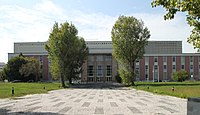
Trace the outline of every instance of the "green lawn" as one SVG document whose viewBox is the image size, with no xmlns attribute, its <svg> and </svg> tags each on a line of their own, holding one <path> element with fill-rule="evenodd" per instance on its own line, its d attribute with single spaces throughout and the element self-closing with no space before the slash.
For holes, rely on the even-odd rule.
<svg viewBox="0 0 200 115">
<path fill-rule="evenodd" d="M 169 95 L 178 97 L 182 98 L 195 97 L 200 97 L 200 82 L 136 82 L 136 85 L 138 86 L 131 86 L 131 87 L 136 89 L 143 90 L 150 92 L 156 93 L 158 94 Z M 174 87 L 174 91 L 172 91 L 172 87 Z"/>
<path fill-rule="evenodd" d="M 46 93 L 51 90 L 62 89 L 58 86 L 60 86 L 60 83 L 6 83 L 6 84 L 1 82 L 0 85 L 0 98 L 10 98 L 22 96 L 30 94 L 33 94 Z M 12 95 L 12 87 L 14 87 L 14 95 Z M 45 86 L 45 90 L 44 88 Z"/>
</svg>

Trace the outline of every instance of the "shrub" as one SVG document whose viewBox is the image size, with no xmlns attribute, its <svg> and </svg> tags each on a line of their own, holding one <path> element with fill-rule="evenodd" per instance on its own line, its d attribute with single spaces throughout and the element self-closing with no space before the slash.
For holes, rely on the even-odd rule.
<svg viewBox="0 0 200 115">
<path fill-rule="evenodd" d="M 184 70 L 179 70 L 181 71 L 177 71 L 173 73 L 173 75 L 172 79 L 175 81 L 181 82 L 186 80 L 187 78 L 188 80 L 189 74 L 188 72 Z"/>
</svg>

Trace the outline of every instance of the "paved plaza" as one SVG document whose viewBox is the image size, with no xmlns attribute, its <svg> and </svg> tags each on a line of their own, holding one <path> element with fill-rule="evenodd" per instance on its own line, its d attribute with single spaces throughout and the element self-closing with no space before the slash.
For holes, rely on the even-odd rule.
<svg viewBox="0 0 200 115">
<path fill-rule="evenodd" d="M 157 95 L 150 93 L 133 89 L 129 89 L 124 87 L 93 87 L 95 88 L 87 87 L 88 88 L 76 86 L 73 88 L 51 91 L 47 94 L 40 94 L 30 95 L 18 98 L 13 100 L 7 99 L 0 99 L 0 115 L 29 115 L 89 115 L 102 115 L 100 114 L 107 115 L 172 115 L 170 114 L 177 115 L 185 115 L 187 112 L 187 100 L 173 97 L 169 96 L 165 96 Z"/>
</svg>

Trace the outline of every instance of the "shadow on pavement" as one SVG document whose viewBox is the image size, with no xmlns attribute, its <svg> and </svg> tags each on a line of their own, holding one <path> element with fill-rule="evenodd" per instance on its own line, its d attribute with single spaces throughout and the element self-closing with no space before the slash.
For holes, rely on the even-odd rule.
<svg viewBox="0 0 200 115">
<path fill-rule="evenodd" d="M 0 115 L 62 115 L 60 114 L 48 112 L 12 112 L 9 110 L 5 108 L 0 108 Z"/>
<path fill-rule="evenodd" d="M 116 89 L 121 90 L 119 89 L 123 90 L 127 90 L 129 88 L 126 88 L 123 84 L 117 83 L 84 83 L 80 84 L 74 84 L 70 86 L 70 88 L 85 89 Z"/>
</svg>

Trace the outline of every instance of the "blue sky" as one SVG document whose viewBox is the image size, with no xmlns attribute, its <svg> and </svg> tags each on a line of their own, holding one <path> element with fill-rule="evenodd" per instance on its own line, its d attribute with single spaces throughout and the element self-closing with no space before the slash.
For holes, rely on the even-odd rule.
<svg viewBox="0 0 200 115">
<path fill-rule="evenodd" d="M 151 7 L 151 0 L 0 0 L 0 47 L 0 62 L 7 62 L 8 53 L 13 53 L 14 42 L 28 42 L 47 41 L 50 32 L 53 25 L 55 21 L 61 23 L 66 21 L 71 22 L 76 26 L 79 31 L 79 36 L 85 37 L 85 40 L 89 40 L 102 41 L 102 40 L 109 41 L 111 40 L 111 31 L 112 27 L 117 19 L 119 15 L 133 16 L 144 21 L 145 26 L 149 28 L 151 35 L 150 40 L 179 40 L 183 41 L 183 52 L 196 52 L 190 44 L 186 42 L 187 38 L 190 34 L 191 28 L 187 24 L 184 13 L 178 13 L 174 20 L 164 21 L 163 16 L 166 12 L 162 7 L 158 7 L 154 8 Z"/>
</svg>

